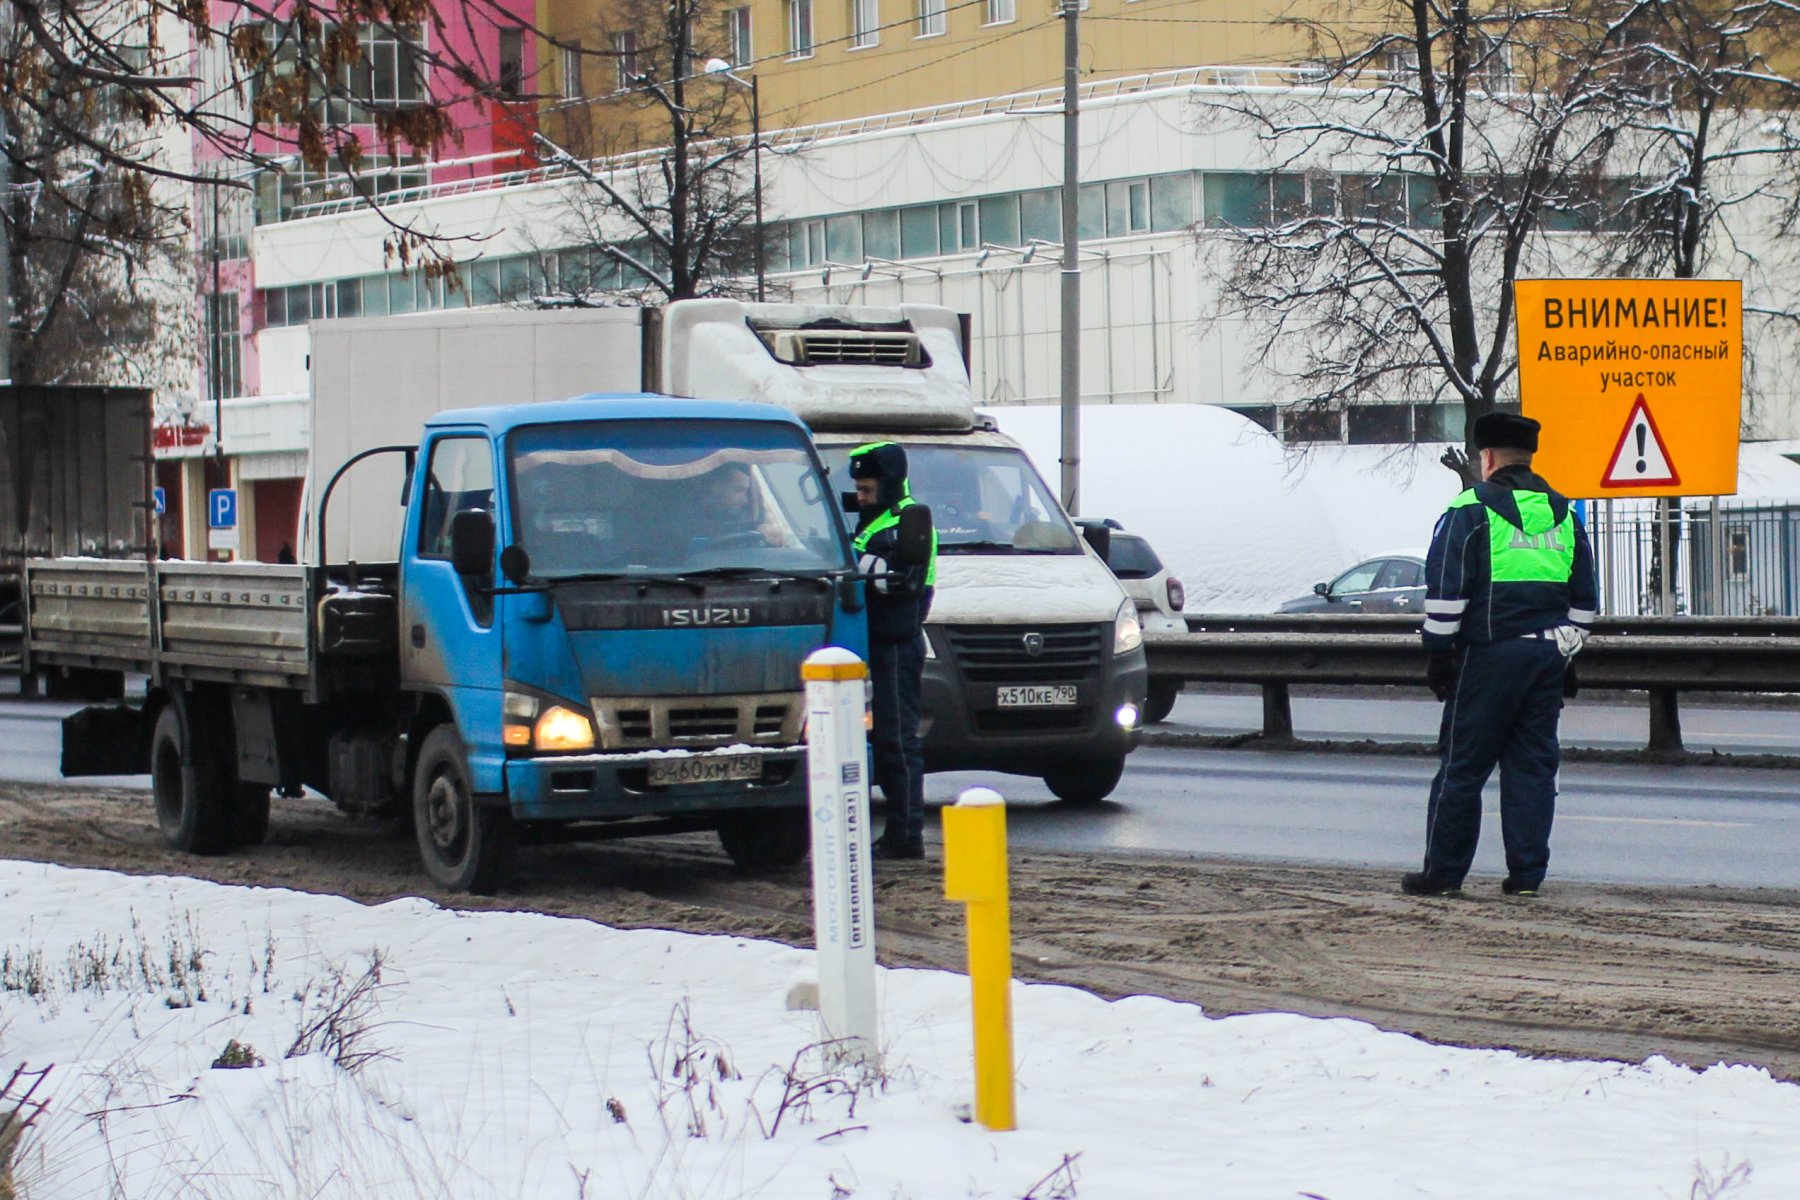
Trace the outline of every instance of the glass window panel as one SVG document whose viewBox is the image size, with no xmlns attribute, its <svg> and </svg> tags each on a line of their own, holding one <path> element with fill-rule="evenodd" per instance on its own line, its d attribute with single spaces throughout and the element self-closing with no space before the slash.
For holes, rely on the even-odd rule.
<svg viewBox="0 0 1800 1200">
<path fill-rule="evenodd" d="M 410 273 L 392 275 L 388 277 L 389 311 L 394 314 L 414 313 L 418 309 L 414 279 Z"/>
<path fill-rule="evenodd" d="M 956 214 L 957 205 L 952 203 L 938 205 L 938 239 L 941 251 L 946 254 L 955 253 L 960 247 Z"/>
<path fill-rule="evenodd" d="M 263 292 L 264 304 L 264 327 L 280 327 L 288 325 L 285 289 L 268 289 Z"/>
<path fill-rule="evenodd" d="M 499 260 L 499 293 L 503 302 L 515 302 L 528 298 L 531 290 L 531 280 L 530 259 L 524 255 Z"/>
<path fill-rule="evenodd" d="M 336 288 L 337 302 L 337 317 L 342 318 L 352 318 L 362 314 L 362 285 L 360 279 L 345 279 L 337 282 Z"/>
<path fill-rule="evenodd" d="M 1435 229 L 1442 227 L 1442 212 L 1438 205 L 1437 191 L 1433 179 L 1423 175 L 1411 175 L 1406 179 L 1408 220 L 1413 227 Z"/>
<path fill-rule="evenodd" d="M 1098 239 L 1106 236 L 1104 188 L 1101 184 L 1082 185 L 1079 191 L 1078 206 L 1078 234 L 1082 240 Z"/>
<path fill-rule="evenodd" d="M 381 316 L 388 315 L 388 284 L 387 277 L 383 275 L 373 275 L 364 277 L 358 281 L 362 314 L 366 316 Z"/>
<path fill-rule="evenodd" d="M 307 323 L 313 317 L 311 288 L 305 284 L 286 288 L 289 323 L 297 325 Z"/>
<path fill-rule="evenodd" d="M 980 229 L 985 242 L 996 245 L 1015 246 L 1023 244 L 1020 234 L 1019 199 L 1016 194 L 983 198 L 979 202 Z"/>
<path fill-rule="evenodd" d="M 1020 230 L 1022 238 L 1027 242 L 1035 240 L 1060 244 L 1062 239 L 1061 220 L 1061 198 L 1058 191 L 1047 189 L 1023 193 L 1019 198 L 1020 210 Z"/>
<path fill-rule="evenodd" d="M 1130 232 L 1128 208 L 1128 189 L 1129 185 L 1127 181 L 1111 181 L 1104 185 L 1106 216 L 1106 235 L 1111 236 L 1123 236 Z"/>
<path fill-rule="evenodd" d="M 957 205 L 959 244 L 963 250 L 972 250 L 980 247 L 982 239 L 978 221 L 978 209 L 976 204 L 965 202 Z"/>
<path fill-rule="evenodd" d="M 830 262 L 845 263 L 860 263 L 864 258 L 862 242 L 862 223 L 859 216 L 851 215 L 828 218 L 826 224 L 826 257 Z"/>
<path fill-rule="evenodd" d="M 1189 173 L 1156 176 L 1149 181 L 1150 197 L 1150 228 L 1159 232 L 1188 229 L 1194 222 L 1194 176 Z"/>
<path fill-rule="evenodd" d="M 869 258 L 898 259 L 900 255 L 899 211 L 895 209 L 883 209 L 862 214 L 862 234 L 864 255 Z"/>
<path fill-rule="evenodd" d="M 1268 176 L 1241 172 L 1209 172 L 1204 177 L 1204 189 L 1206 224 L 1210 227 L 1259 227 L 1267 224 L 1269 217 L 1270 195 L 1270 181 Z"/>
<path fill-rule="evenodd" d="M 499 264 L 494 260 L 478 260 L 463 267 L 469 290 L 470 304 L 474 306 L 489 306 L 500 302 Z"/>
<path fill-rule="evenodd" d="M 766 234 L 766 269 L 770 272 L 782 272 L 791 269 L 789 249 L 790 227 L 784 224 L 771 225 Z"/>
<path fill-rule="evenodd" d="M 935 206 L 919 206 L 900 210 L 901 254 L 903 258 L 933 257 L 939 253 L 938 226 Z"/>
</svg>

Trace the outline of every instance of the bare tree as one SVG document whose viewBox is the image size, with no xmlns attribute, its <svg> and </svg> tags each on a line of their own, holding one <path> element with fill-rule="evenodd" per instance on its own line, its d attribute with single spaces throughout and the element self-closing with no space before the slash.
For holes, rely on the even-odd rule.
<svg viewBox="0 0 1800 1200">
<path fill-rule="evenodd" d="M 0 56 L 14 79 L 31 79 L 32 101 L 20 103 L 17 86 L 0 90 L 0 115 L 8 182 L 0 206 L 11 306 L 11 376 L 20 383 L 79 383 L 181 388 L 190 386 L 193 360 L 192 280 L 186 260 L 187 210 L 183 190 L 123 164 L 155 154 L 133 114 L 135 100 L 126 88 L 71 71 L 41 48 L 27 30 L 0 15 Z M 120 46 L 134 61 L 148 53 L 146 28 L 116 30 Z"/>
<path fill-rule="evenodd" d="M 1543 269 L 1555 255 L 1545 227 L 1590 228 L 1598 221 L 1598 181 L 1613 141 L 1613 82 L 1603 68 L 1618 31 L 1601 16 L 1507 2 L 1473 6 L 1466 0 L 1377 0 L 1333 24 L 1304 22 L 1319 52 L 1309 83 L 1281 95 L 1242 95 L 1219 104 L 1229 121 L 1248 124 L 1267 147 L 1273 171 L 1263 209 L 1225 231 L 1230 253 L 1218 311 L 1250 320 L 1257 363 L 1291 380 L 1301 410 L 1332 412 L 1366 401 L 1459 402 L 1469 423 L 1495 408 L 1511 385 L 1512 282 L 1523 272 Z M 1385 32 L 1349 45 L 1342 31 L 1371 25 Z M 1444 462 L 1467 477 L 1467 457 L 1452 448 Z"/>
<path fill-rule="evenodd" d="M 727 43 L 723 12 L 709 0 L 623 0 L 612 17 L 631 40 L 612 40 L 598 56 L 621 85 L 614 99 L 582 109 L 588 123 L 562 130 L 569 147 L 539 137 L 542 154 L 576 173 L 586 186 L 575 189 L 563 235 L 567 244 L 592 247 L 597 263 L 586 279 L 564 279 L 562 288 L 577 298 L 612 292 L 659 300 L 746 293 L 754 287 L 740 281 L 754 272 L 759 225 L 753 178 L 757 145 L 750 127 L 750 91 L 742 78 L 725 70 Z"/>
</svg>

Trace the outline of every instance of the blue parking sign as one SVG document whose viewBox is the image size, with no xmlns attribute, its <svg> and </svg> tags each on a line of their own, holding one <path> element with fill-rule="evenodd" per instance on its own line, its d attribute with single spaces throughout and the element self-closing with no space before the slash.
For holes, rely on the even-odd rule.
<svg viewBox="0 0 1800 1200">
<path fill-rule="evenodd" d="M 154 511 L 158 516 L 166 514 L 167 509 L 165 487 L 157 486 L 153 488 Z"/>
<path fill-rule="evenodd" d="M 237 494 L 235 489 L 213 489 L 209 491 L 208 521 L 210 529 L 234 529 L 237 525 Z"/>
</svg>

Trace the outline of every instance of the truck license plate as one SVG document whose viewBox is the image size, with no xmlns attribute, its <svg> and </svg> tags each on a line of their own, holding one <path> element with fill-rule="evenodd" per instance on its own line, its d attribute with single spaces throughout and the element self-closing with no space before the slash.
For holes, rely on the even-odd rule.
<svg viewBox="0 0 1800 1200">
<path fill-rule="evenodd" d="M 653 760 L 647 765 L 648 783 L 653 786 L 708 783 L 757 779 L 762 774 L 762 759 L 756 755 L 736 755 L 729 756 L 687 757 Z"/>
<path fill-rule="evenodd" d="M 1077 689 L 1075 685 L 1012 685 L 999 687 L 997 700 L 1000 707 L 1034 707 L 1073 706 L 1077 704 Z"/>
</svg>

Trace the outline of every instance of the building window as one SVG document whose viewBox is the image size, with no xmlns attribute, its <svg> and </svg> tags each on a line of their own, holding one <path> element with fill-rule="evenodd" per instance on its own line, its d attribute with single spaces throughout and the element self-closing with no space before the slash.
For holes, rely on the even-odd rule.
<svg viewBox="0 0 1800 1200">
<path fill-rule="evenodd" d="M 332 80 L 315 75 L 311 100 L 323 118 L 333 123 L 352 123 L 369 120 L 368 111 L 423 103 L 426 97 L 420 47 L 423 35 L 419 26 L 391 27 L 370 23 L 358 32 L 356 60 L 344 63 Z M 270 22 L 260 27 L 269 56 L 251 84 L 252 104 L 257 94 L 282 85 L 296 73 L 301 57 L 301 36 L 291 24 Z M 324 40 L 335 37 L 338 26 L 328 23 L 305 45 L 306 60 L 315 67 L 321 62 Z"/>
<path fill-rule="evenodd" d="M 576 40 L 561 48 L 561 86 L 563 99 L 574 100 L 583 98 L 584 94 L 582 78 L 582 47 L 580 41 Z"/>
<path fill-rule="evenodd" d="M 209 344 L 208 399 L 218 399 L 242 395 L 242 343 L 240 328 L 238 292 L 208 294 L 208 338 Z"/>
<path fill-rule="evenodd" d="M 1016 20 L 1016 5 L 1015 0 L 987 0 L 986 11 L 986 23 L 991 25 L 1011 23 Z"/>
<path fill-rule="evenodd" d="M 849 0 L 850 6 L 851 40 L 850 44 L 852 49 L 872 47 L 879 44 L 879 0 Z"/>
<path fill-rule="evenodd" d="M 918 0 L 918 37 L 940 36 L 946 32 L 946 0 Z"/>
<path fill-rule="evenodd" d="M 616 69 L 615 90 L 623 91 L 635 86 L 638 75 L 636 60 L 636 40 L 634 31 L 623 31 L 615 33 L 611 36 L 612 48 Z"/>
<path fill-rule="evenodd" d="M 810 57 L 813 53 L 813 24 L 811 0 L 785 0 L 786 6 L 788 41 L 788 54 L 790 58 Z"/>
<path fill-rule="evenodd" d="M 753 41 L 751 8 L 744 6 L 728 10 L 727 17 L 731 60 L 734 66 L 741 67 L 752 65 L 755 59 Z"/>
<path fill-rule="evenodd" d="M 517 99 L 523 94 L 524 62 L 523 31 L 518 29 L 502 29 L 499 34 L 497 89 L 502 98 Z"/>
</svg>

